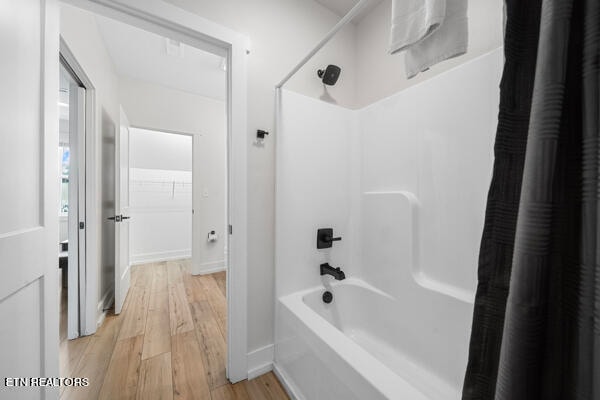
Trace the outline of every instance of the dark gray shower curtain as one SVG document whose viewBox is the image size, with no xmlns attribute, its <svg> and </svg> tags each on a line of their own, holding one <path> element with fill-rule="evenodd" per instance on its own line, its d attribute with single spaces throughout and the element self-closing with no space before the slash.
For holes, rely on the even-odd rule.
<svg viewBox="0 0 600 400">
<path fill-rule="evenodd" d="M 505 38 L 506 63 L 501 84 L 501 102 L 495 150 L 496 156 L 480 252 L 477 294 L 475 304 L 468 365 L 462 399 L 534 400 L 573 399 L 600 400 L 600 226 L 598 176 L 600 163 L 599 120 L 600 113 L 599 92 L 600 0 L 506 0 L 507 22 Z"/>
</svg>

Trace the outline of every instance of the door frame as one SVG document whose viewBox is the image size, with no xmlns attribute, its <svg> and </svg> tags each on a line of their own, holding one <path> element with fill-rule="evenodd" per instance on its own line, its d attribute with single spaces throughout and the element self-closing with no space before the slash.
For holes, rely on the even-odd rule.
<svg viewBox="0 0 600 400">
<path fill-rule="evenodd" d="M 234 383 L 247 378 L 247 178 L 247 149 L 248 145 L 247 114 L 247 56 L 250 50 L 249 38 L 230 29 L 160 0 L 62 0 L 62 2 L 108 17 L 157 34 L 162 35 L 226 58 L 227 62 L 227 176 L 228 218 L 229 233 L 227 237 L 228 259 L 227 300 L 228 317 L 226 371 L 228 379 Z M 89 260 L 86 281 L 96 283 L 98 278 L 98 248 L 88 251 Z M 97 243 L 94 230 L 88 225 L 88 243 Z M 95 292 L 97 298 L 97 289 L 92 285 L 86 294 L 89 300 Z M 88 192 L 88 197 L 95 199 L 95 186 L 93 192 Z M 94 304 L 86 304 L 86 312 L 89 313 Z M 89 210 L 96 210 L 96 204 Z M 92 163 L 97 160 L 88 158 Z"/>
<path fill-rule="evenodd" d="M 206 236 L 199 236 L 195 233 L 200 229 L 196 229 L 196 225 L 198 222 L 194 211 L 197 207 L 199 200 L 199 196 L 194 192 L 194 188 L 199 187 L 199 185 L 193 184 L 198 177 L 195 172 L 197 160 L 195 153 L 195 147 L 198 141 L 202 139 L 205 135 L 204 133 L 196 132 L 188 132 L 158 128 L 148 126 L 134 125 L 130 125 L 131 129 L 146 130 L 161 133 L 181 136 L 185 136 L 191 138 L 192 142 L 191 152 L 192 156 L 192 222 L 191 236 L 192 238 L 191 255 L 192 262 L 191 267 L 192 276 L 197 274 L 193 267 L 197 264 L 197 261 L 200 253 L 197 248 L 195 251 L 195 244 Z M 137 264 L 145 264 L 145 261 L 139 261 L 135 263 L 131 263 L 131 254 L 130 257 L 130 266 Z M 225 265 L 227 265 L 227 257 L 225 257 Z M 227 225 L 227 221 L 225 221 L 225 225 Z"/>
<path fill-rule="evenodd" d="M 97 208 L 96 189 L 96 172 L 97 168 L 95 138 L 95 107 L 96 89 L 75 56 L 61 35 L 59 46 L 59 54 L 71 71 L 86 89 L 85 102 L 85 184 L 85 241 L 84 245 L 85 259 L 85 265 L 93 269 L 97 267 L 97 237 L 98 221 L 94 212 Z M 79 335 L 89 335 L 94 333 L 97 327 L 95 301 L 97 294 L 96 284 L 87 272 L 87 267 L 76 269 L 79 285 Z"/>
</svg>

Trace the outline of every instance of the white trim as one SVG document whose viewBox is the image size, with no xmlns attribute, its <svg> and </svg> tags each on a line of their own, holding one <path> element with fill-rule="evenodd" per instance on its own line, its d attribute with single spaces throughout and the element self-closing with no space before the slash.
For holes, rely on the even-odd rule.
<svg viewBox="0 0 600 400">
<path fill-rule="evenodd" d="M 131 263 L 129 263 L 127 267 L 123 273 L 120 278 L 121 278 L 121 280 L 129 273 L 133 264 Z"/>
<path fill-rule="evenodd" d="M 96 89 L 65 41 L 60 36 L 60 53 L 74 73 L 86 89 L 85 106 L 85 225 L 85 268 L 79 271 L 79 313 L 80 335 L 90 335 L 96 332 L 97 326 L 97 314 L 94 309 L 94 305 L 98 298 L 97 272 L 98 268 L 98 256 L 99 252 L 98 245 L 99 214 L 97 212 L 97 192 L 96 188 L 97 180 L 96 173 L 97 169 L 96 160 L 97 138 L 95 125 L 96 121 Z"/>
<path fill-rule="evenodd" d="M 233 226 L 233 234 L 228 236 L 228 245 L 229 252 L 228 267 L 230 272 L 227 282 L 228 318 L 226 375 L 232 383 L 246 379 L 247 375 L 247 179 L 248 128 L 247 123 L 247 56 L 250 46 L 248 38 L 232 30 L 160 0 L 62 0 L 64 2 L 179 41 L 222 56 L 227 56 L 227 70 L 228 84 L 227 90 L 228 164 L 228 224 Z M 98 268 L 89 271 L 93 281 L 98 282 Z M 97 292 L 97 285 L 88 287 L 91 296 Z M 88 193 L 88 199 L 95 199 L 95 193 Z M 90 163 L 96 162 L 94 158 L 87 157 Z M 89 257 L 98 255 L 92 252 L 88 252 Z"/>
<path fill-rule="evenodd" d="M 288 395 L 292 400 L 304 400 L 304 397 L 300 395 L 299 391 L 295 387 L 291 380 L 287 375 L 275 361 L 273 364 L 273 371 L 276 376 L 282 385 L 284 389 Z"/>
<path fill-rule="evenodd" d="M 166 251 L 163 252 L 147 253 L 131 255 L 131 265 L 139 265 L 154 262 L 159 262 L 176 260 L 180 259 L 191 258 L 192 253 L 190 249 L 182 249 L 178 250 Z"/>
<path fill-rule="evenodd" d="M 108 290 L 103 296 L 101 300 L 97 305 L 97 311 L 96 315 L 98 315 L 96 322 L 96 326 L 99 328 L 107 315 L 107 311 L 111 306 L 114 298 L 114 294 L 112 290 Z"/>
<path fill-rule="evenodd" d="M 196 273 L 193 274 L 195 275 L 206 275 L 219 272 L 226 271 L 226 264 L 225 260 L 221 260 L 219 261 L 209 262 L 200 264 L 200 270 Z"/>
<path fill-rule="evenodd" d="M 248 353 L 248 381 L 268 372 L 273 370 L 274 349 L 274 345 L 270 344 L 254 350 Z"/>
</svg>

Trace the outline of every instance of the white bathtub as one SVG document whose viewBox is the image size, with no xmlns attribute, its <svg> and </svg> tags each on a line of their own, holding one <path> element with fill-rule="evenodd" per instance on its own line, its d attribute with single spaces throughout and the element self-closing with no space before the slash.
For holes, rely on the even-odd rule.
<svg viewBox="0 0 600 400">
<path fill-rule="evenodd" d="M 278 317 L 275 370 L 295 398 L 308 400 L 319 399 L 325 400 L 346 399 L 374 400 L 379 399 L 436 400 L 452 400 L 460 398 L 460 386 L 466 360 L 466 345 L 468 341 L 468 331 L 464 333 L 460 343 L 456 343 L 456 333 L 445 318 L 440 316 L 437 327 L 435 314 L 417 311 L 424 305 L 402 303 L 359 279 L 352 278 L 332 284 L 333 301 L 329 304 L 322 302 L 323 286 L 281 297 L 277 305 Z"/>
</svg>

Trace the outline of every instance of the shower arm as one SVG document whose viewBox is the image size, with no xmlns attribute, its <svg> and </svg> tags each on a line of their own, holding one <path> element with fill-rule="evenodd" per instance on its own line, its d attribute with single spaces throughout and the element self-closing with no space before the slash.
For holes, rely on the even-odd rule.
<svg viewBox="0 0 600 400">
<path fill-rule="evenodd" d="M 359 2 L 338 22 L 316 46 L 275 86 L 278 90 L 300 69 L 323 47 L 331 40 L 333 36 L 356 16 L 359 12 L 363 10 L 365 6 L 373 0 L 359 0 Z"/>
</svg>

